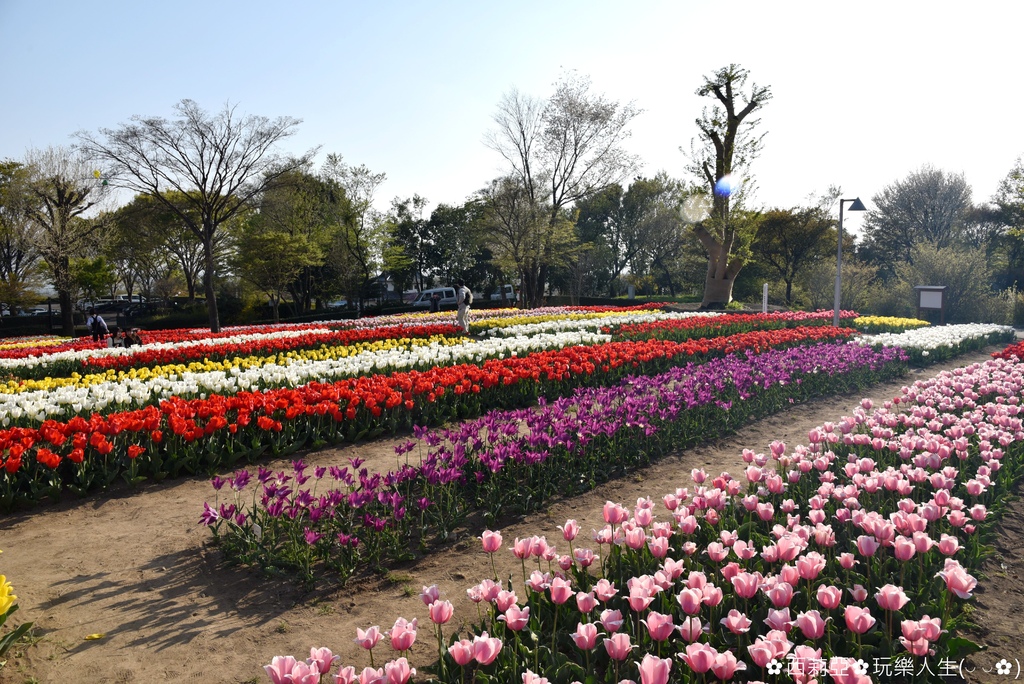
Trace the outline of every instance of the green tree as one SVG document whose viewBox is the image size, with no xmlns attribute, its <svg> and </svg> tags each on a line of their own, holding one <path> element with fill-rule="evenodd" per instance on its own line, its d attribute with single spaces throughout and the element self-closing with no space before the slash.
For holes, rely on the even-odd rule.
<svg viewBox="0 0 1024 684">
<path fill-rule="evenodd" d="M 72 276 L 79 292 L 91 301 L 110 296 L 116 287 L 118 280 L 117 274 L 103 255 L 92 258 L 77 258 L 72 260 L 71 266 Z"/>
<path fill-rule="evenodd" d="M 422 248 L 424 255 L 424 267 L 430 283 L 435 279 L 444 284 L 454 284 L 460 278 L 464 279 L 475 289 L 489 279 L 495 284 L 503 280 L 503 271 L 495 265 L 494 255 L 486 242 L 494 237 L 486 231 L 484 221 L 484 206 L 481 202 L 472 200 L 460 205 L 438 204 L 431 213 L 426 228 L 426 235 Z M 517 274 L 515 267 L 507 269 L 504 273 Z"/>
<path fill-rule="evenodd" d="M 192 100 L 185 99 L 175 106 L 177 117 L 173 122 L 160 117 L 133 117 L 132 122 L 117 129 L 101 129 L 100 137 L 83 132 L 77 135 L 83 151 L 109 165 L 110 182 L 133 192 L 150 195 L 174 212 L 203 245 L 205 294 L 211 332 L 219 332 L 220 323 L 216 297 L 217 240 L 223 225 L 249 207 L 252 201 L 280 176 L 308 164 L 316 150 L 311 150 L 297 158 L 287 158 L 275 150 L 279 142 L 293 134 L 300 121 L 289 117 L 280 117 L 274 120 L 258 116 L 237 117 L 234 107 L 229 106 L 212 116 Z"/>
<path fill-rule="evenodd" d="M 104 196 L 106 188 L 94 175 L 94 170 L 83 156 L 66 147 L 51 147 L 44 150 L 30 150 L 26 157 L 26 166 L 30 169 L 29 200 L 25 208 L 26 214 L 35 225 L 35 246 L 50 270 L 52 281 L 60 302 L 63 334 L 69 337 L 74 336 L 73 295 L 76 284 L 71 266 L 72 260 L 92 251 L 95 233 L 105 226 L 100 220 L 85 218 L 85 214 Z"/>
<path fill-rule="evenodd" d="M 694 231 L 709 256 L 702 308 L 722 308 L 731 301 L 734 279 L 750 256 L 749 245 L 756 230 L 756 221 L 750 221 L 750 215 L 735 212 L 742 200 L 742 191 L 736 192 L 738 174 L 747 174 L 751 163 L 761 150 L 764 136 L 752 133 L 761 120 L 750 117 L 765 106 L 772 96 L 770 87 L 752 84 L 748 95 L 742 92 L 749 75 L 748 71 L 733 63 L 706 78 L 696 94 L 703 97 L 713 97 L 717 102 L 710 108 L 705 108 L 701 117 L 696 120 L 701 146 L 693 151 L 691 171 L 702 180 L 706 194 L 713 198 L 710 215 L 694 223 Z"/>
<path fill-rule="evenodd" d="M 26 210 L 29 199 L 30 172 L 26 166 L 17 161 L 5 160 L 0 163 L 0 303 L 4 304 L 12 314 L 37 300 L 38 296 L 35 291 L 40 275 L 40 254 L 35 246 L 38 239 L 36 226 L 28 217 Z"/>
<path fill-rule="evenodd" d="M 300 232 L 291 232 L 263 225 L 254 220 L 246 223 L 240 232 L 237 249 L 234 256 L 233 263 L 236 273 L 266 294 L 271 304 L 274 322 L 280 322 L 279 306 L 283 295 L 303 270 L 320 262 L 322 255 L 316 245 L 312 245 L 307 234 Z"/>
<path fill-rule="evenodd" d="M 965 242 L 971 226 L 970 218 L 972 209 L 971 189 L 962 174 L 950 174 L 926 165 L 903 179 L 890 184 L 872 198 L 875 208 L 866 215 L 863 228 L 864 238 L 862 253 L 865 259 L 879 267 L 883 276 L 891 277 L 901 263 L 913 263 L 914 249 L 923 243 L 930 243 L 940 249 Z"/>
<path fill-rule="evenodd" d="M 837 223 L 830 217 L 823 206 L 806 208 L 774 209 L 765 213 L 762 217 L 752 248 L 756 260 L 770 268 L 785 283 L 785 301 L 788 307 L 793 304 L 793 286 L 811 263 L 836 251 Z"/>
</svg>

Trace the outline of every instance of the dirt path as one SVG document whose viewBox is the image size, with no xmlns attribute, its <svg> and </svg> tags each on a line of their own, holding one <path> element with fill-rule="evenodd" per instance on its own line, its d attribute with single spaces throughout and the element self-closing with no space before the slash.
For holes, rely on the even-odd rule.
<svg viewBox="0 0 1024 684">
<path fill-rule="evenodd" d="M 213 490 L 205 478 L 69 503 L 0 520 L 0 568 L 15 585 L 23 618 L 35 620 L 38 642 L 19 651 L 0 673 L 0 682 L 45 684 L 62 682 L 265 682 L 261 667 L 277 654 L 307 655 L 310 646 L 329 646 L 349 664 L 370 664 L 353 642 L 356 627 L 390 626 L 398 615 L 427 619 L 418 595 L 422 585 L 439 584 L 444 596 L 456 604 L 456 619 L 474 620 L 477 613 L 465 596 L 465 588 L 490 575 L 490 564 L 475 538 L 465 538 L 413 564 L 396 569 L 388 578 L 364 580 L 332 592 L 305 594 L 292 585 L 244 569 L 225 567 L 206 530 L 197 524 L 204 500 L 212 499 Z M 741 450 L 748 447 L 763 451 L 774 438 L 793 444 L 806 442 L 808 429 L 850 413 L 861 395 L 816 400 L 750 424 L 730 437 L 665 458 L 654 465 L 503 528 L 504 539 L 541 534 L 562 542 L 556 527 L 570 517 L 580 520 L 584 536 L 601 524 L 601 507 L 607 499 L 632 504 L 641 496 L 659 498 L 676 487 L 690 485 L 690 468 L 703 467 L 710 473 L 742 471 Z M 1021 535 L 1024 507 L 1020 506 L 997 543 L 998 555 L 989 565 L 975 621 L 988 626 L 980 637 L 994 648 L 977 663 L 990 668 L 1000 657 L 1024 659 L 1024 591 Z M 402 439 L 310 453 L 305 460 L 318 465 L 336 464 L 358 454 L 370 468 L 387 469 L 395 464 L 394 448 Z M 987 359 L 987 349 L 863 393 L 878 402 L 894 397 L 903 385 L 949 368 Z M 430 663 L 433 651 L 427 629 L 413 650 L 413 665 Z M 499 553 L 499 574 L 518 573 L 518 562 L 508 552 Z M 105 634 L 101 640 L 85 640 L 90 634 Z M 969 681 L 987 681 L 980 672 Z"/>
</svg>

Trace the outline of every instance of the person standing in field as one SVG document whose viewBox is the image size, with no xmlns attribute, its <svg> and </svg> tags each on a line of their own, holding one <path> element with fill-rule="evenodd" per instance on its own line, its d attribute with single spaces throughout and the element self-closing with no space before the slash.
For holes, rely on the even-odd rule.
<svg viewBox="0 0 1024 684">
<path fill-rule="evenodd" d="M 457 290 L 456 301 L 458 309 L 457 318 L 457 322 L 463 329 L 467 335 L 469 332 L 469 312 L 473 299 L 472 293 L 462 280 L 457 281 Z"/>
<path fill-rule="evenodd" d="M 90 310 L 90 315 L 86 322 L 94 341 L 99 341 L 103 339 L 109 331 L 107 325 L 102 317 L 97 312 L 95 308 Z"/>
</svg>

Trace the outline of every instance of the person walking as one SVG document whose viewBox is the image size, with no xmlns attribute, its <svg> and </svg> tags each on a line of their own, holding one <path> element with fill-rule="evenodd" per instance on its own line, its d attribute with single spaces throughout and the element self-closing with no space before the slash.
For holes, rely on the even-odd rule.
<svg viewBox="0 0 1024 684">
<path fill-rule="evenodd" d="M 107 325 L 102 317 L 97 312 L 95 308 L 90 310 L 90 315 L 87 320 L 86 324 L 92 335 L 94 341 L 97 342 L 105 338 L 109 331 Z"/>
<path fill-rule="evenodd" d="M 469 332 L 469 312 L 473 299 L 472 293 L 462 280 L 457 281 L 457 292 L 456 301 L 458 309 L 457 318 L 457 322 L 463 329 L 467 335 Z"/>
</svg>

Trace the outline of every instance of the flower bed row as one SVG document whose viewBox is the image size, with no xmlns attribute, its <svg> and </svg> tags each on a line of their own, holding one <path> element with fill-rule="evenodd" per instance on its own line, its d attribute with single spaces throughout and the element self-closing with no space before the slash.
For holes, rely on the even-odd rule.
<svg viewBox="0 0 1024 684">
<path fill-rule="evenodd" d="M 861 337 L 857 341 L 863 344 L 878 348 L 892 346 L 899 347 L 908 352 L 912 365 L 924 366 L 953 358 L 961 354 L 980 349 L 990 344 L 1006 343 L 1014 338 L 1015 333 L 1013 327 L 993 324 L 962 324 L 910 330 L 900 333 L 886 333 Z"/>
<path fill-rule="evenodd" d="M 326 346 L 342 346 L 387 339 L 420 338 L 442 335 L 460 335 L 462 330 L 452 325 L 398 326 L 336 330 L 323 328 L 277 331 L 220 338 L 213 340 L 199 340 L 175 343 L 149 344 L 125 348 L 86 349 L 75 351 L 65 351 L 28 358 L 7 359 L 0 361 L 0 369 L 24 379 L 43 379 L 49 377 L 62 377 L 111 369 L 140 368 L 158 364 L 179 364 L 199 360 L 221 360 L 235 356 L 267 355 Z"/>
<path fill-rule="evenodd" d="M 591 330 L 596 331 L 617 326 L 664 320 L 675 320 L 693 318 L 712 318 L 723 314 L 716 312 L 667 312 L 648 310 L 636 311 L 595 312 L 568 314 L 542 314 L 525 313 L 521 316 L 479 320 L 470 323 L 470 331 L 475 334 L 498 336 L 532 335 L 537 333 L 567 330 Z"/>
<path fill-rule="evenodd" d="M 833 318 L 832 312 L 792 312 L 759 314 L 728 314 L 713 316 L 691 316 L 672 318 L 667 318 L 634 324 L 610 325 L 605 331 L 613 334 L 616 339 L 667 339 L 679 341 L 711 335 L 726 335 L 758 329 L 778 329 L 800 325 L 831 325 Z M 855 311 L 841 311 L 840 325 L 849 326 L 857 316 Z"/>
<path fill-rule="evenodd" d="M 361 567 L 406 556 L 411 545 L 445 538 L 471 512 L 482 510 L 491 521 L 503 513 L 534 510 L 555 494 L 568 495 L 587 490 L 623 470 L 646 464 L 665 451 L 721 435 L 755 416 L 770 415 L 795 401 L 848 390 L 905 372 L 902 352 L 891 348 L 879 351 L 844 343 L 824 343 L 806 347 L 734 354 L 702 364 L 691 364 L 654 377 L 630 377 L 615 387 L 577 390 L 569 397 L 541 405 L 537 410 L 497 411 L 438 435 L 427 435 L 424 443 L 436 445 L 417 466 L 409 464 L 397 471 L 379 475 L 348 468 L 318 469 L 310 476 L 300 462 L 292 475 L 261 469 L 257 478 L 261 486 L 251 496 L 242 493 L 251 476 L 242 470 L 231 479 L 234 501 L 205 508 L 203 519 L 220 538 L 228 557 L 242 563 L 293 570 L 308 582 L 324 571 L 346 578 Z"/>
<path fill-rule="evenodd" d="M 274 454 L 289 453 L 309 443 L 320 447 L 328 441 L 359 440 L 389 432 L 476 415 L 491 408 L 529 405 L 540 396 L 562 396 L 581 386 L 610 384 L 630 373 L 655 374 L 695 358 L 706 358 L 745 349 L 757 350 L 848 337 L 853 330 L 815 327 L 760 332 L 680 343 L 660 341 L 611 343 L 540 352 L 525 356 L 418 371 L 363 376 L 330 383 L 310 383 L 301 387 L 187 399 L 172 397 L 142 409 L 78 416 L 65 421 L 47 420 L 38 425 L 0 429 L 0 510 L 57 496 L 65 487 L 78 494 L 107 486 L 120 476 L 133 483 L 147 477 L 158 480 L 184 473 L 210 472 L 244 460 L 252 461 L 269 449 Z"/>
<path fill-rule="evenodd" d="M 478 341 L 440 336 L 398 340 L 392 339 L 341 347 L 324 347 L 273 356 L 237 357 L 220 361 L 194 362 L 188 365 L 175 364 L 120 372 L 12 383 L 0 387 L 0 413 L 4 424 L 33 425 L 47 418 L 64 420 L 74 415 L 108 410 L 112 405 L 117 411 L 153 404 L 170 397 L 191 398 L 209 394 L 224 394 L 300 386 L 312 381 L 330 381 L 344 378 L 400 371 L 422 370 L 465 363 L 473 363 L 577 345 L 593 345 L 608 341 L 608 336 L 585 333 L 563 333 L 524 338 Z"/>
<path fill-rule="evenodd" d="M 849 684 L 896 680 L 941 681 L 958 676 L 960 660 L 977 647 L 956 632 L 965 622 L 964 606 L 977 584 L 974 575 L 985 552 L 981 534 L 999 514 L 1003 497 L 1024 472 L 1024 373 L 1015 359 L 994 361 L 944 373 L 905 389 L 899 398 L 873 411 L 866 399 L 854 414 L 811 430 L 807 447 L 771 442 L 768 453 L 742 452 L 748 467 L 741 477 L 692 471 L 695 487 L 674 489 L 661 499 L 665 514 L 647 497 L 630 506 L 607 502 L 603 512 L 606 525 L 586 544 L 574 519 L 559 527 L 569 548 L 564 553 L 540 536 L 510 542 L 507 549 L 522 561 L 522 576 L 511 582 L 488 577 L 466 590 L 479 616 L 466 635 L 443 627 L 454 619 L 454 607 L 429 586 L 422 595 L 437 644 L 435 673 L 439 682 L 619 682 L 628 677 L 644 684 L 722 681 L 833 681 Z M 406 656 L 416 639 L 418 620 L 400 619 L 389 633 L 391 647 Z M 372 664 L 358 675 L 355 665 L 340 666 L 335 682 L 378 681 Z M 284 682 L 297 663 L 276 657 L 267 669 L 272 682 Z M 503 553 L 506 543 L 499 532 L 485 531 L 481 539 L 485 554 Z M 359 633 L 357 643 L 370 650 L 377 645 L 377 627 Z M 393 660 L 385 681 L 407 682 Z M 317 675 L 333 670 L 334 657 L 318 661 Z"/>
</svg>

